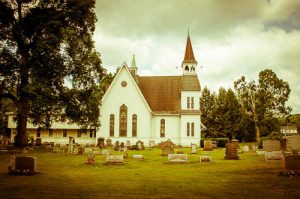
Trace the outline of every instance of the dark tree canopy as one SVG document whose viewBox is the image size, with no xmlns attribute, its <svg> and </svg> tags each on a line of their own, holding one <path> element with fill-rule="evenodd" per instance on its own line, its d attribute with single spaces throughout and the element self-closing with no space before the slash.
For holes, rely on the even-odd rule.
<svg viewBox="0 0 300 199">
<path fill-rule="evenodd" d="M 99 126 L 98 118 L 100 114 L 99 109 L 101 94 L 99 90 L 99 83 L 103 75 L 103 71 L 99 54 L 95 51 L 92 36 L 95 28 L 96 16 L 94 12 L 95 0 L 0 0 L 0 86 L 1 98 L 7 98 L 13 101 L 17 109 L 17 135 L 14 143 L 19 146 L 23 146 L 27 144 L 26 133 L 26 125 L 28 120 L 39 126 L 49 127 L 56 118 L 61 115 L 65 115 L 71 123 L 76 123 L 84 127 L 95 128 Z"/>
</svg>

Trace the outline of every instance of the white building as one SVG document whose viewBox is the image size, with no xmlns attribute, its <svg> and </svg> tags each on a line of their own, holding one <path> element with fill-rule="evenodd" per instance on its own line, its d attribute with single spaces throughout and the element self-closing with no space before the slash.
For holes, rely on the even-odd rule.
<svg viewBox="0 0 300 199">
<path fill-rule="evenodd" d="M 197 63 L 194 57 L 192 45 L 188 34 L 184 59 L 182 63 L 182 76 L 138 76 L 137 69 L 134 56 L 131 67 L 128 67 L 125 62 L 118 72 L 102 99 L 101 114 L 100 118 L 101 126 L 96 135 L 97 138 L 102 137 L 106 139 L 111 139 L 113 144 L 116 141 L 123 142 L 130 141 L 130 143 L 135 143 L 139 140 L 143 141 L 146 147 L 151 140 L 157 144 L 168 139 L 175 143 L 184 146 L 189 146 L 193 143 L 199 145 L 201 136 L 200 119 L 200 85 L 196 71 Z"/>
</svg>

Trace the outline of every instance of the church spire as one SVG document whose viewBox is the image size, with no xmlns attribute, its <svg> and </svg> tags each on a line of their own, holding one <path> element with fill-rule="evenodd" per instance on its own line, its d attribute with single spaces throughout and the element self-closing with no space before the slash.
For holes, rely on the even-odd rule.
<svg viewBox="0 0 300 199">
<path fill-rule="evenodd" d="M 137 72 L 138 68 L 136 64 L 135 57 L 134 53 L 133 55 L 132 62 L 130 68 L 129 68 L 131 72 L 133 75 L 137 75 Z"/>
<path fill-rule="evenodd" d="M 188 32 L 186 46 L 185 52 L 184 59 L 182 63 L 183 74 L 196 74 L 195 71 L 195 70 L 197 66 L 197 61 L 195 59 L 191 42 L 190 38 L 189 29 Z"/>
</svg>

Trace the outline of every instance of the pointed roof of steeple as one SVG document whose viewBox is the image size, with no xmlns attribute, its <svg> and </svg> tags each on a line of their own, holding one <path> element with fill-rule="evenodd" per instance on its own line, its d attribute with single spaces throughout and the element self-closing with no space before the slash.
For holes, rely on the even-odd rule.
<svg viewBox="0 0 300 199">
<path fill-rule="evenodd" d="M 188 34 L 186 46 L 185 54 L 184 58 L 183 63 L 197 63 L 197 61 L 195 59 L 192 46 L 190 38 L 189 32 L 188 30 Z"/>
<path fill-rule="evenodd" d="M 135 58 L 135 54 L 133 54 L 132 63 L 131 64 L 131 68 L 137 68 Z"/>
</svg>

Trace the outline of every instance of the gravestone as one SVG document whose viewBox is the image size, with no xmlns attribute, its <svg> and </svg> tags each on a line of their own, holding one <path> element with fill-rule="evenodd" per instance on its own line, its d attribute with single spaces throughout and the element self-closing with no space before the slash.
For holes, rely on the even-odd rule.
<svg viewBox="0 0 300 199">
<path fill-rule="evenodd" d="M 41 146 L 42 142 L 41 138 L 36 138 L 35 145 L 36 146 Z"/>
<path fill-rule="evenodd" d="M 102 152 L 98 149 L 93 149 L 92 153 L 95 155 L 100 155 L 101 153 Z"/>
<path fill-rule="evenodd" d="M 211 157 L 212 156 L 200 156 L 200 163 L 209 162 L 209 163 L 212 162 Z"/>
<path fill-rule="evenodd" d="M 15 170 L 16 161 L 16 157 L 14 153 L 12 151 L 10 158 L 10 162 L 9 171 Z"/>
<path fill-rule="evenodd" d="M 244 145 L 243 148 L 243 152 L 249 152 L 249 146 L 248 145 Z"/>
<path fill-rule="evenodd" d="M 136 144 L 138 149 L 139 150 L 143 150 L 144 148 L 144 143 L 143 142 L 139 140 Z"/>
<path fill-rule="evenodd" d="M 97 145 L 99 148 L 103 148 L 104 147 L 104 143 L 105 139 L 103 137 L 99 137 L 101 138 L 98 138 L 98 142 Z"/>
<path fill-rule="evenodd" d="M 287 170 L 300 171 L 300 155 L 298 154 L 296 155 L 285 155 L 284 158 L 284 169 Z"/>
<path fill-rule="evenodd" d="M 120 145 L 119 150 L 122 151 L 123 151 L 125 145 L 124 142 L 121 142 Z"/>
<path fill-rule="evenodd" d="M 95 155 L 92 153 L 88 153 L 87 155 L 87 159 L 85 163 L 88 164 L 94 164 L 95 162 Z"/>
<path fill-rule="evenodd" d="M 84 153 L 87 154 L 88 154 L 93 152 L 93 148 L 91 147 L 88 147 L 84 148 Z"/>
<path fill-rule="evenodd" d="M 184 154 L 184 152 L 182 146 L 179 146 L 177 147 L 178 149 L 176 153 L 179 154 Z"/>
<path fill-rule="evenodd" d="M 15 170 L 17 170 L 21 172 L 28 172 L 32 174 L 36 173 L 37 171 L 37 157 L 27 156 L 17 156 L 15 160 Z"/>
<path fill-rule="evenodd" d="M 53 147 L 52 150 L 52 152 L 56 153 L 60 152 L 60 148 L 58 147 Z"/>
<path fill-rule="evenodd" d="M 120 164 L 124 162 L 124 160 L 123 155 L 108 155 L 106 160 L 106 164 Z"/>
<path fill-rule="evenodd" d="M 217 143 L 217 141 L 212 141 L 213 149 L 217 149 L 218 148 Z"/>
<path fill-rule="evenodd" d="M 264 157 L 265 155 L 265 161 L 274 160 L 281 160 L 283 159 L 283 155 L 281 151 L 274 151 L 270 152 L 265 152 Z"/>
<path fill-rule="evenodd" d="M 187 154 L 168 154 L 168 162 L 175 163 L 184 163 L 188 162 Z"/>
<path fill-rule="evenodd" d="M 103 149 L 102 151 L 102 155 L 109 155 L 109 150 L 107 149 Z"/>
<path fill-rule="evenodd" d="M 294 135 L 296 136 L 289 136 L 285 139 L 287 139 L 287 151 L 293 152 L 295 153 L 300 152 L 300 136 L 298 135 Z"/>
<path fill-rule="evenodd" d="M 226 154 L 225 159 L 230 160 L 238 160 L 239 158 L 239 156 L 237 154 L 237 147 L 236 143 L 226 143 Z"/>
<path fill-rule="evenodd" d="M 135 159 L 142 160 L 143 158 L 144 160 L 143 155 L 138 154 L 134 154 L 133 157 Z"/>
<path fill-rule="evenodd" d="M 78 155 L 82 155 L 84 152 L 84 148 L 81 146 L 79 146 L 78 149 Z"/>
<path fill-rule="evenodd" d="M 73 150 L 73 154 L 78 155 L 78 150 L 79 152 L 78 147 L 74 147 Z"/>
<path fill-rule="evenodd" d="M 211 140 L 204 140 L 204 149 L 202 150 L 207 151 L 212 151 L 213 149 L 213 145 Z"/>
<path fill-rule="evenodd" d="M 125 145 L 127 146 L 125 147 L 130 147 L 130 142 L 131 141 L 127 140 Z"/>
<path fill-rule="evenodd" d="M 114 151 L 119 151 L 119 146 L 120 148 L 119 144 L 119 141 L 116 141 L 114 145 Z"/>
<path fill-rule="evenodd" d="M 252 153 L 256 153 L 257 146 L 254 144 L 252 144 L 251 147 L 251 151 Z"/>
<path fill-rule="evenodd" d="M 196 144 L 192 144 L 191 146 L 191 150 L 190 153 L 193 154 L 197 154 L 198 153 L 197 149 L 197 145 Z"/>
<path fill-rule="evenodd" d="M 162 148 L 162 155 L 165 155 L 174 154 L 174 148 L 171 146 L 165 145 L 167 146 L 164 146 L 163 150 Z"/>
<path fill-rule="evenodd" d="M 267 152 L 277 151 L 281 151 L 281 147 L 280 142 L 279 140 L 266 140 L 264 141 L 263 142 L 263 150 Z"/>
<path fill-rule="evenodd" d="M 155 141 L 154 140 L 150 140 L 149 143 L 149 147 L 151 148 L 155 148 Z"/>
<path fill-rule="evenodd" d="M 111 145 L 112 147 L 112 140 L 110 139 L 106 139 L 106 146 L 110 147 Z"/>
<path fill-rule="evenodd" d="M 164 146 L 171 146 L 173 149 L 175 146 L 175 144 L 169 139 L 165 141 L 158 144 L 159 149 L 160 148 L 164 148 Z"/>
</svg>

